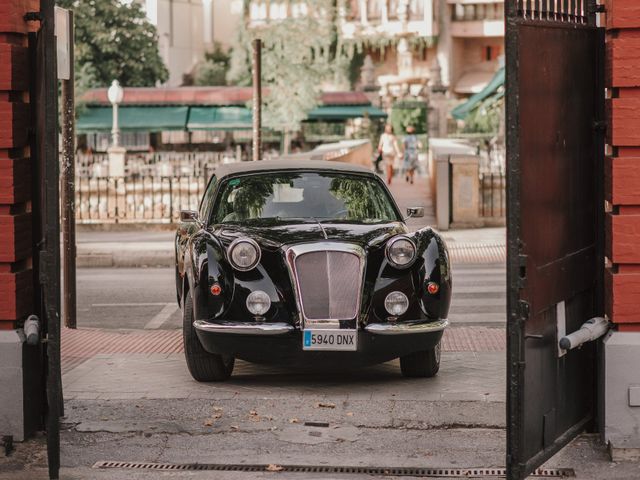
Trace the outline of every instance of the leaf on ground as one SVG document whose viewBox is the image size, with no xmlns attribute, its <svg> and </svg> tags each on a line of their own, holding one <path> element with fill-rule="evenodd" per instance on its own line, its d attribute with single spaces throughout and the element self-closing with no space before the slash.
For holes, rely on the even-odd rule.
<svg viewBox="0 0 640 480">
<path fill-rule="evenodd" d="M 208 418 L 203 422 L 204 426 L 213 426 L 214 420 L 210 418 Z"/>
<path fill-rule="evenodd" d="M 239 428 L 239 426 L 235 425 L 230 426 L 230 429 L 233 430 L 238 430 Z"/>
<path fill-rule="evenodd" d="M 249 420 L 255 422 L 260 422 L 261 420 L 261 418 L 256 410 L 251 410 L 249 413 Z"/>
<path fill-rule="evenodd" d="M 350 417 L 351 417 L 355 414 L 352 412 L 347 412 L 346 415 Z"/>
<path fill-rule="evenodd" d="M 266 471 L 273 472 L 279 472 L 284 470 L 284 467 L 274 464 L 270 464 L 266 466 Z"/>
<path fill-rule="evenodd" d="M 213 406 L 213 408 L 212 408 L 214 412 L 223 412 L 223 408 L 218 406 Z"/>
<path fill-rule="evenodd" d="M 299 419 L 295 418 L 290 418 L 289 421 L 289 423 L 294 424 L 300 423 Z"/>
<path fill-rule="evenodd" d="M 330 408 L 332 409 L 336 407 L 336 404 L 328 402 L 320 402 L 316 404 L 316 408 Z"/>
<path fill-rule="evenodd" d="M 218 419 L 222 417 L 222 414 L 221 413 L 217 413 L 213 415 L 212 418 L 214 419 Z"/>
</svg>

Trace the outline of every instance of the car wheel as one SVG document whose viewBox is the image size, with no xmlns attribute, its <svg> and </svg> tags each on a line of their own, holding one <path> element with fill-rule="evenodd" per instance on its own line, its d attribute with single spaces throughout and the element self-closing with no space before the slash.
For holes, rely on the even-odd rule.
<svg viewBox="0 0 640 480">
<path fill-rule="evenodd" d="M 197 337 L 193 323 L 193 302 L 190 293 L 187 293 L 186 298 L 183 299 L 183 340 L 186 362 L 190 373 L 194 379 L 200 382 L 215 382 L 227 380 L 231 376 L 234 366 L 234 358 L 210 353 L 205 350 Z"/>
<path fill-rule="evenodd" d="M 406 377 L 421 377 L 426 378 L 435 376 L 439 370 L 441 351 L 441 345 L 439 342 L 434 348 L 427 350 L 417 352 L 401 357 L 400 358 L 401 373 Z"/>
</svg>

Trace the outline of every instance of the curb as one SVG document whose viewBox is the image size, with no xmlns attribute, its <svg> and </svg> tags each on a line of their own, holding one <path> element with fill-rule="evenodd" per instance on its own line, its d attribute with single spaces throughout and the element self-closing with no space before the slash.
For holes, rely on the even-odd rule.
<svg viewBox="0 0 640 480">
<path fill-rule="evenodd" d="M 173 252 L 169 251 L 153 251 L 135 252 L 96 252 L 78 253 L 76 260 L 76 266 L 79 268 L 149 268 L 174 267 L 175 263 Z"/>
<path fill-rule="evenodd" d="M 174 252 L 170 250 L 157 250 L 135 249 L 137 250 L 110 251 L 106 250 L 78 252 L 76 262 L 77 268 L 166 268 L 175 266 Z M 452 262 L 456 265 L 488 263 L 504 263 L 506 259 L 506 246 L 502 244 L 450 244 L 449 249 Z"/>
</svg>

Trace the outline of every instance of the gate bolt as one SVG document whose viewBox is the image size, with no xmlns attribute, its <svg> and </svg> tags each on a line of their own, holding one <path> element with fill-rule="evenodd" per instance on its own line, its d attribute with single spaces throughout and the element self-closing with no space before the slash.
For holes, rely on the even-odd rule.
<svg viewBox="0 0 640 480">
<path fill-rule="evenodd" d="M 34 346 L 38 345 L 40 338 L 40 323 L 38 317 L 34 315 L 30 315 L 25 322 L 23 327 L 24 333 L 26 337 L 26 344 Z"/>
</svg>

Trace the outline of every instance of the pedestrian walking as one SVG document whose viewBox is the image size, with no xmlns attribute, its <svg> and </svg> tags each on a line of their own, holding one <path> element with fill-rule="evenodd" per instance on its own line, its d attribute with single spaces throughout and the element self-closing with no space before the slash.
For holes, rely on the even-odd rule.
<svg viewBox="0 0 640 480">
<path fill-rule="evenodd" d="M 415 128 L 409 125 L 406 129 L 406 134 L 403 140 L 403 169 L 406 182 L 413 184 L 414 180 L 415 171 L 418 166 L 418 149 L 422 147 L 415 134 Z"/>
<path fill-rule="evenodd" d="M 390 124 L 386 124 L 384 133 L 381 136 L 379 141 L 378 150 L 382 155 L 382 159 L 383 167 L 386 173 L 386 180 L 388 185 L 391 185 L 394 172 L 394 164 L 400 153 L 397 140 L 393 132 L 393 128 Z"/>
</svg>

